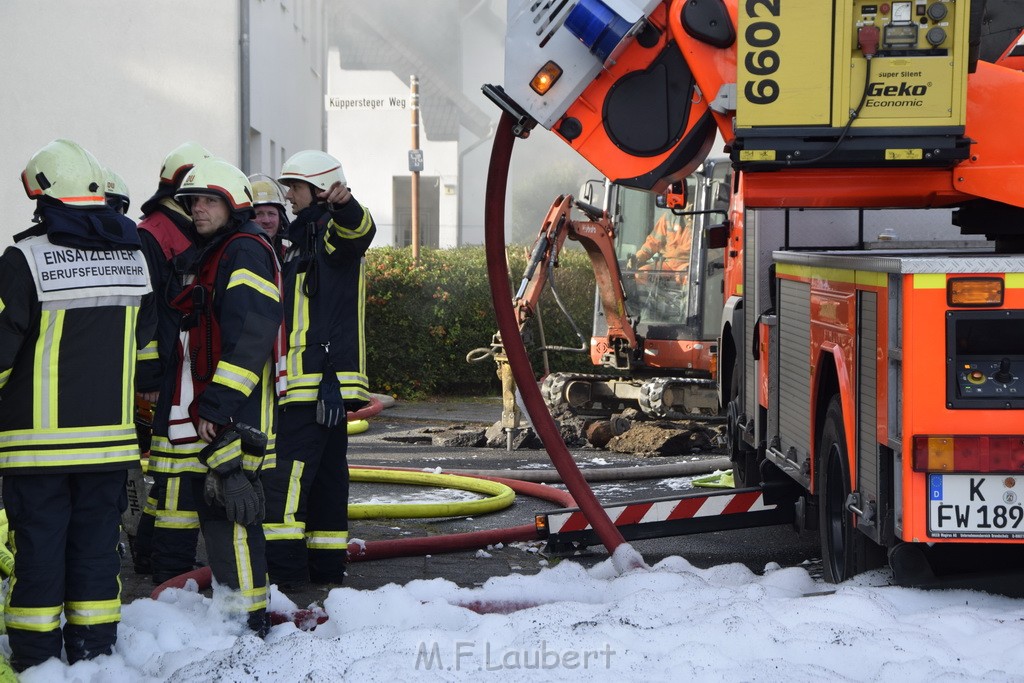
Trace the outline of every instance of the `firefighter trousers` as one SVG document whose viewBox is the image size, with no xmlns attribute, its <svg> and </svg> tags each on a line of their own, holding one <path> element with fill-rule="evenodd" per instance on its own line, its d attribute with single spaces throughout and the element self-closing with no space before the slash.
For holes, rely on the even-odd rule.
<svg viewBox="0 0 1024 683">
<path fill-rule="evenodd" d="M 268 512 L 264 525 L 267 541 L 267 560 L 271 581 L 281 586 L 295 586 L 310 581 L 323 584 L 342 584 L 347 556 L 349 479 L 347 457 L 347 422 L 343 419 L 337 427 L 327 428 L 317 423 L 315 403 L 301 403 L 282 407 L 279 412 L 276 467 L 262 474 Z"/>
<path fill-rule="evenodd" d="M 3 475 L 3 499 L 9 522 L 11 546 L 16 560 L 5 607 L 4 620 L 12 652 L 11 665 L 18 671 L 61 656 L 62 641 L 70 663 L 112 652 L 120 619 L 119 543 L 121 514 L 127 507 L 126 471 Z M 67 618 L 62 634 L 59 621 L 62 610 Z"/>
<path fill-rule="evenodd" d="M 133 547 L 136 572 L 142 574 L 152 573 L 154 582 L 159 584 L 183 573 L 191 571 L 196 567 L 196 550 L 200 528 L 198 513 L 187 479 L 162 473 L 153 473 L 154 482 L 149 492 Z"/>
<path fill-rule="evenodd" d="M 184 476 L 181 485 L 191 488 L 191 494 L 197 511 L 210 568 L 216 583 L 236 591 L 227 602 L 228 609 L 239 615 L 246 615 L 249 627 L 262 638 L 270 630 L 266 612 L 267 602 L 267 573 L 265 537 L 260 521 L 244 527 L 227 519 L 225 509 L 221 506 L 208 504 L 204 497 L 204 476 Z"/>
</svg>

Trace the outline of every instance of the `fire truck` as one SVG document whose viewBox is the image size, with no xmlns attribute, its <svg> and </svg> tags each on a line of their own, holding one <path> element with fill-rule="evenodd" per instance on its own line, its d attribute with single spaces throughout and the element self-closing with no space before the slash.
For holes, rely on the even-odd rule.
<svg viewBox="0 0 1024 683">
<path fill-rule="evenodd" d="M 1024 553 L 1024 140 L 1019 132 L 1024 90 L 1021 10 L 1012 3 L 976 0 L 581 0 L 561 3 L 509 0 L 504 84 L 483 89 L 500 108 L 512 134 L 524 138 L 538 125 L 557 135 L 617 184 L 658 194 L 695 170 L 720 138 L 733 166 L 719 338 L 719 392 L 739 490 L 615 506 L 607 512 L 628 538 L 787 522 L 819 531 L 825 578 L 836 583 L 888 561 L 899 584 L 953 583 L 960 574 L 1017 566 Z M 570 509 L 538 520 L 556 543 L 592 543 L 591 521 Z M 924 241 L 886 240 L 912 225 L 923 231 Z"/>
</svg>

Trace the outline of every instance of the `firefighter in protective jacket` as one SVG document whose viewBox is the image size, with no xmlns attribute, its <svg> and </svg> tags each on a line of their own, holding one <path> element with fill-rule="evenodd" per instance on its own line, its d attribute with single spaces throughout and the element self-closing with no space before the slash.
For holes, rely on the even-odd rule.
<svg viewBox="0 0 1024 683">
<path fill-rule="evenodd" d="M 206 148 L 194 142 L 185 142 L 168 153 L 163 161 L 157 191 L 142 205 L 143 217 L 139 224 L 139 230 L 154 289 L 158 319 L 156 338 L 140 355 L 138 372 L 141 397 L 147 406 L 157 403 L 165 374 L 172 371 L 179 330 L 180 313 L 170 304 L 180 293 L 196 256 L 196 233 L 191 218 L 174 196 L 188 171 L 199 161 L 213 156 Z M 190 495 L 182 490 L 181 481 L 161 473 L 150 472 L 153 480 L 132 546 L 135 571 L 140 574 L 152 574 L 156 584 L 193 569 L 199 532 L 199 520 Z"/>
<path fill-rule="evenodd" d="M 254 174 L 249 176 L 253 191 L 253 200 L 255 211 L 255 221 L 267 234 L 277 253 L 283 258 L 287 248 L 288 243 L 285 237 L 289 223 L 286 213 L 284 191 L 276 181 L 268 176 L 260 174 Z"/>
<path fill-rule="evenodd" d="M 134 222 L 110 209 L 104 202 L 105 171 L 91 154 L 70 140 L 55 140 L 33 155 L 21 177 L 28 196 L 36 200 L 38 225 L 14 237 L 17 243 L 0 257 L 0 470 L 15 562 L 4 618 L 16 671 L 61 656 L 62 644 L 71 663 L 112 652 L 120 619 L 119 542 L 121 512 L 126 505 L 126 470 L 139 467 L 138 443 L 133 422 L 133 394 L 137 349 L 147 344 L 155 326 L 149 277 Z M 67 620 L 61 634 L 61 611 Z"/>
<path fill-rule="evenodd" d="M 293 155 L 283 166 L 278 180 L 288 187 L 287 197 L 296 216 L 287 233 L 290 244 L 284 262 L 286 316 L 288 336 L 287 393 L 281 401 L 278 465 L 265 479 L 267 495 L 267 557 L 271 580 L 282 586 L 298 586 L 309 580 L 323 584 L 342 584 L 347 556 L 347 529 L 348 479 L 346 410 L 355 410 L 370 400 L 365 367 L 364 311 L 365 299 L 363 257 L 376 232 L 371 214 L 350 195 L 339 160 L 321 151 L 306 151 Z"/>
<path fill-rule="evenodd" d="M 212 572 L 218 583 L 238 590 L 251 627 L 258 633 L 265 633 L 266 581 L 262 490 L 259 479 L 261 469 L 271 465 L 274 452 L 276 358 L 283 356 L 283 315 L 280 279 L 276 256 L 262 231 L 254 223 L 250 183 L 241 171 L 221 159 L 200 160 L 186 176 L 176 195 L 192 216 L 198 240 L 199 253 L 192 280 L 172 303 L 181 314 L 174 372 L 167 374 L 155 414 L 150 470 L 181 479 L 182 499 L 189 497 L 198 514 Z"/>
</svg>

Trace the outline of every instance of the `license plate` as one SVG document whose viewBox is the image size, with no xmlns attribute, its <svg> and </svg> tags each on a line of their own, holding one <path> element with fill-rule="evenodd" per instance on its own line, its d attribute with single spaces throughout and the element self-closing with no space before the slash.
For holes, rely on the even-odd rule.
<svg viewBox="0 0 1024 683">
<path fill-rule="evenodd" d="M 940 538 L 970 537 L 975 538 L 1010 538 L 1024 536 L 1024 506 L 1021 501 L 1024 494 L 1024 477 L 1005 474 L 928 474 L 929 499 L 928 518 L 929 536 Z"/>
</svg>

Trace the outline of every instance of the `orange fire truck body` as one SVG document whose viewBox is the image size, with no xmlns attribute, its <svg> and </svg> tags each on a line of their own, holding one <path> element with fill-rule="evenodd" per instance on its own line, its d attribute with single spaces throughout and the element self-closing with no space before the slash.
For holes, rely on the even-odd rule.
<svg viewBox="0 0 1024 683">
<path fill-rule="evenodd" d="M 734 163 L 718 363 L 721 402 L 729 416 L 729 436 L 737 481 L 748 486 L 794 485 L 793 519 L 820 532 L 826 579 L 839 581 L 884 562 L 887 556 L 900 581 L 926 583 L 940 570 L 979 569 L 981 551 L 1024 551 L 1024 140 L 1018 131 L 1024 96 L 1019 50 L 1009 45 L 994 64 L 976 59 L 986 3 L 921 0 L 877 4 L 858 0 L 649 0 L 579 0 L 534 49 L 536 65 L 564 62 L 570 84 L 516 89 L 534 74 L 507 69 L 505 89 L 496 99 L 526 132 L 535 120 L 553 131 L 616 183 L 658 192 L 695 170 L 720 134 Z M 559 32 L 570 31 L 598 61 L 588 72 L 576 46 L 558 42 Z M 509 2 L 510 42 L 521 19 L 538 4 Z M 607 37 L 616 17 L 628 27 L 613 50 Z M 911 244 L 904 236 L 923 226 L 923 236 Z"/>
</svg>

